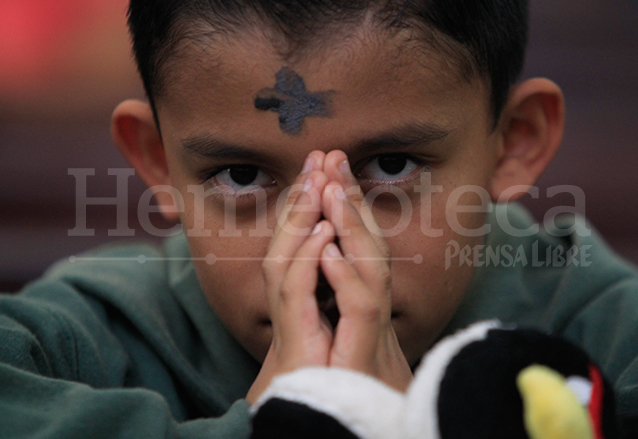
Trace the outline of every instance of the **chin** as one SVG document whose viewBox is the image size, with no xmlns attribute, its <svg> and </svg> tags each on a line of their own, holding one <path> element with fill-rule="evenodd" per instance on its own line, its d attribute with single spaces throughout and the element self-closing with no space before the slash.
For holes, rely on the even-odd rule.
<svg viewBox="0 0 638 439">
<path fill-rule="evenodd" d="M 259 320 L 252 334 L 254 334 L 246 340 L 242 340 L 240 343 L 245 350 L 258 362 L 262 364 L 266 358 L 272 339 L 272 324 L 269 319 Z"/>
</svg>

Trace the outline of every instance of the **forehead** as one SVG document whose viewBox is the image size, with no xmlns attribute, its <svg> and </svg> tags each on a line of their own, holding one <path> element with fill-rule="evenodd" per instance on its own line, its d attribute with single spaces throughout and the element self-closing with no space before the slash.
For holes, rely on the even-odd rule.
<svg viewBox="0 0 638 439">
<path fill-rule="evenodd" d="M 285 68 L 298 74 L 310 93 L 330 93 L 331 118 L 307 118 L 300 136 L 312 137 L 312 133 L 322 133 L 321 139 L 332 137 L 341 142 L 356 140 L 356 136 L 373 135 L 374 129 L 409 122 L 425 122 L 452 129 L 471 113 L 479 112 L 488 125 L 488 97 L 482 81 L 465 79 L 460 72 L 459 63 L 439 51 L 404 32 L 382 32 L 371 26 L 362 25 L 307 48 L 296 58 L 284 57 L 276 39 L 259 28 L 250 28 L 229 36 L 203 32 L 201 37 L 183 40 L 166 68 L 164 93 L 158 100 L 158 110 L 163 129 L 166 125 L 180 130 L 180 136 L 207 134 L 231 136 L 232 140 L 252 142 L 256 136 L 283 144 L 300 139 L 287 136 L 279 129 L 276 113 L 256 111 L 255 99 L 263 89 L 275 87 L 277 73 Z"/>
</svg>

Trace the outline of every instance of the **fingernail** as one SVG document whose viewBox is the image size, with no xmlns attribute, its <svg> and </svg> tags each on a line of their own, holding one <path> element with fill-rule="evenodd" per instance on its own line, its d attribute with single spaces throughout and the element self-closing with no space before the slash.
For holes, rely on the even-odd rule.
<svg viewBox="0 0 638 439">
<path fill-rule="evenodd" d="M 337 198 L 341 200 L 345 200 L 346 199 L 346 195 L 342 187 L 339 185 L 334 188 L 334 193 Z"/>
<path fill-rule="evenodd" d="M 342 174 L 343 175 L 347 177 L 351 177 L 352 173 L 348 160 L 346 159 L 338 164 L 338 168 L 339 170 Z"/>
<path fill-rule="evenodd" d="M 316 224 L 311 233 L 313 235 L 315 235 L 319 233 L 322 229 L 322 223 L 317 223 L 319 224 Z"/>
<path fill-rule="evenodd" d="M 313 179 L 309 177 L 310 178 L 307 178 L 304 184 L 303 189 L 304 192 L 308 192 L 312 187 L 314 183 Z"/>
<path fill-rule="evenodd" d="M 329 243 L 327 247 L 327 252 L 330 257 L 335 258 L 341 258 L 341 253 L 339 249 L 336 244 L 332 243 Z"/>
<path fill-rule="evenodd" d="M 304 173 L 308 172 L 314 168 L 315 162 L 314 158 L 308 156 L 305 162 L 301 173 Z"/>
</svg>

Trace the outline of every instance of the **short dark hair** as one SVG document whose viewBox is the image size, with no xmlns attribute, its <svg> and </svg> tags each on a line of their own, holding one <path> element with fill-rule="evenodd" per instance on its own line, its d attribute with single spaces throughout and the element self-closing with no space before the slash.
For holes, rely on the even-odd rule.
<svg viewBox="0 0 638 439">
<path fill-rule="evenodd" d="M 374 8 L 380 20 L 389 28 L 414 27 L 442 37 L 469 55 L 469 68 L 462 74 L 467 77 L 469 71 L 478 73 L 490 87 L 494 125 L 498 121 L 511 87 L 521 74 L 524 65 L 528 30 L 528 0 L 130 0 L 128 20 L 136 62 L 148 97 L 157 119 L 156 108 L 157 97 L 162 93 L 167 60 L 174 54 L 174 49 L 181 40 L 187 37 L 188 24 L 197 20 L 210 24 L 217 30 L 231 32 L 254 21 L 255 17 L 277 29 L 292 44 L 299 48 L 316 38 L 324 30 L 335 24 L 357 22 L 368 11 Z"/>
</svg>

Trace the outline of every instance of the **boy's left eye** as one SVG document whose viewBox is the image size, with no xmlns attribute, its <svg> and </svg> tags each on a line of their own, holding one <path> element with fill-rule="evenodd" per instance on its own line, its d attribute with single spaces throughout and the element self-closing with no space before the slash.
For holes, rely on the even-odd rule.
<svg viewBox="0 0 638 439">
<path fill-rule="evenodd" d="M 240 191 L 258 186 L 264 187 L 273 184 L 273 179 L 265 172 L 256 166 L 246 165 L 234 165 L 226 168 L 216 173 L 212 178 L 217 185 L 234 192 L 240 192 Z"/>
<path fill-rule="evenodd" d="M 358 173 L 358 177 L 365 180 L 382 181 L 388 181 L 399 180 L 409 176 L 423 166 L 408 156 L 401 154 L 383 154 L 374 158 L 363 167 Z"/>
</svg>

